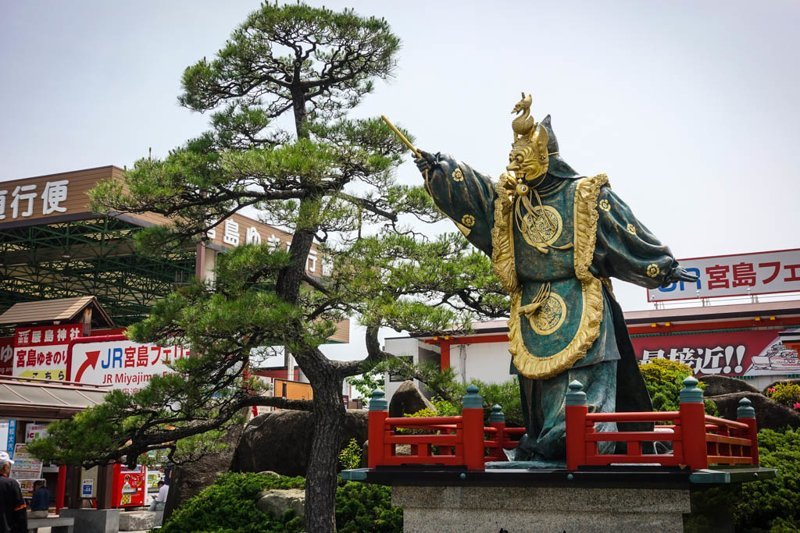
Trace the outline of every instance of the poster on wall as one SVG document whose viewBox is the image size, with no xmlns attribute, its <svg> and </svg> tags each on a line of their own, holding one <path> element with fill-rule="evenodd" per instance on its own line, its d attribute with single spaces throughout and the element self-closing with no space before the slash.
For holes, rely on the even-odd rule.
<svg viewBox="0 0 800 533">
<path fill-rule="evenodd" d="M 19 377 L 62 381 L 66 380 L 69 343 L 82 335 L 82 326 L 78 324 L 63 324 L 54 326 L 32 327 L 19 327 L 15 329 L 14 337 L 13 376 Z"/>
<path fill-rule="evenodd" d="M 161 375 L 172 371 L 169 365 L 174 361 L 190 356 L 190 348 L 181 345 L 167 346 L 159 346 L 152 344 L 141 344 L 130 341 L 123 335 L 105 337 L 88 337 L 76 339 L 69 347 L 70 358 L 68 373 L 70 381 L 85 384 L 104 385 L 130 393 L 134 393 L 144 388 L 154 375 Z"/>
<path fill-rule="evenodd" d="M 786 347 L 780 339 L 778 330 L 749 330 L 745 331 L 703 332 L 684 334 L 658 335 L 632 335 L 632 341 L 637 359 L 645 363 L 658 358 L 681 362 L 690 366 L 698 376 L 711 375 L 719 375 L 733 377 L 749 377 L 767 375 L 779 375 L 800 374 L 800 362 L 797 351 Z"/>
<path fill-rule="evenodd" d="M 36 458 L 28 452 L 26 444 L 20 443 L 15 444 L 14 459 L 14 463 L 12 470 L 11 477 L 18 479 L 40 479 L 43 465 L 42 461 Z"/>
</svg>

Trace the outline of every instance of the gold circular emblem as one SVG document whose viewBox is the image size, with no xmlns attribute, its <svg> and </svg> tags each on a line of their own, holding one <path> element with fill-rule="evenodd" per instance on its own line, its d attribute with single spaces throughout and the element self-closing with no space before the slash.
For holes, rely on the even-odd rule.
<svg viewBox="0 0 800 533">
<path fill-rule="evenodd" d="M 654 278 L 659 275 L 660 271 L 660 268 L 655 264 L 650 264 L 647 268 L 646 273 L 648 277 Z"/>
<path fill-rule="evenodd" d="M 636 227 L 632 224 L 628 224 L 627 227 L 627 231 L 632 234 L 635 235 L 636 235 Z"/>
<path fill-rule="evenodd" d="M 460 168 L 456 168 L 452 173 L 452 177 L 454 181 L 460 182 L 464 180 L 464 176 L 463 173 Z"/>
<path fill-rule="evenodd" d="M 611 208 L 610 203 L 607 199 L 602 199 L 598 204 L 600 208 L 601 209 L 607 212 L 609 212 Z"/>
<path fill-rule="evenodd" d="M 551 245 L 556 242 L 562 233 L 563 223 L 560 215 L 556 209 L 550 206 L 535 206 L 532 211 L 525 214 L 523 218 L 522 231 L 523 236 L 527 243 L 533 246 Z"/>
<path fill-rule="evenodd" d="M 567 310 L 565 301 L 558 294 L 551 292 L 541 306 L 529 319 L 530 325 L 535 332 L 540 335 L 548 335 L 558 330 L 565 321 Z"/>
<path fill-rule="evenodd" d="M 463 225 L 469 228 L 473 227 L 475 223 L 475 217 L 469 214 L 467 214 L 462 217 L 461 222 Z"/>
</svg>

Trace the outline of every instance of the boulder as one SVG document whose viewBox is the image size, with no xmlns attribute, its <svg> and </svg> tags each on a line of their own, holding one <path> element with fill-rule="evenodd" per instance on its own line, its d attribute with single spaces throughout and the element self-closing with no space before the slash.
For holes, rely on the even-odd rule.
<svg viewBox="0 0 800 533">
<path fill-rule="evenodd" d="M 760 391 L 748 383 L 739 379 L 723 376 L 704 376 L 699 379 L 706 385 L 704 392 L 705 397 L 710 397 L 739 392 L 744 392 L 759 393 Z"/>
<path fill-rule="evenodd" d="M 254 418 L 246 427 L 233 457 L 231 470 L 245 472 L 258 472 L 269 470 L 286 476 L 305 476 L 309 459 L 313 435 L 313 414 L 309 412 L 285 410 L 268 413 Z M 345 422 L 341 428 L 343 448 L 353 437 L 360 444 L 367 439 L 367 411 L 359 410 L 351 410 L 346 413 Z"/>
<path fill-rule="evenodd" d="M 304 514 L 305 492 L 301 489 L 272 489 L 263 492 L 256 504 L 257 508 L 266 513 L 276 518 L 282 517 L 287 511 L 291 510 L 302 519 L 304 519 Z"/>
<path fill-rule="evenodd" d="M 189 462 L 175 467 L 170 477 L 170 482 L 166 505 L 164 511 L 164 519 L 167 520 L 174 509 L 190 498 L 198 494 L 204 489 L 213 483 L 220 474 L 229 471 L 233 455 L 243 431 L 243 426 L 235 424 L 222 439 L 226 446 L 220 451 L 203 455 L 196 461 Z"/>
<path fill-rule="evenodd" d="M 713 397 L 713 401 L 716 403 L 721 417 L 736 421 L 736 413 L 740 399 L 747 398 L 751 401 L 756 412 L 757 428 L 762 429 L 780 430 L 789 427 L 795 428 L 800 427 L 800 414 L 795 411 L 768 398 L 760 393 L 742 392 L 736 392 Z"/>
<path fill-rule="evenodd" d="M 392 396 L 389 406 L 389 417 L 401 417 L 407 414 L 412 414 L 426 408 L 435 409 L 431 403 L 419 390 L 412 380 L 408 380 L 403 382 Z"/>
</svg>

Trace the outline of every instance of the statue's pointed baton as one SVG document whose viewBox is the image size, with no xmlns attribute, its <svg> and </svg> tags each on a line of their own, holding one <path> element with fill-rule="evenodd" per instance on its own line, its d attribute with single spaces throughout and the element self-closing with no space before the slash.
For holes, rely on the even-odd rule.
<svg viewBox="0 0 800 533">
<path fill-rule="evenodd" d="M 384 115 L 380 115 L 382 119 L 386 124 L 395 134 L 412 152 L 417 159 L 421 159 L 422 157 L 421 153 L 395 125 Z"/>
</svg>

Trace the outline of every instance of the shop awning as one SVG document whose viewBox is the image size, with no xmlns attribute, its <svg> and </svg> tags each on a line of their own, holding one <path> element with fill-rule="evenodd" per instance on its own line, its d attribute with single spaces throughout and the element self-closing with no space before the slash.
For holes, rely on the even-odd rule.
<svg viewBox="0 0 800 533">
<path fill-rule="evenodd" d="M 68 418 L 78 412 L 103 402 L 105 395 L 112 389 L 108 387 L 16 378 L 5 376 L 0 376 L 0 418 L 11 418 L 42 421 Z"/>
</svg>

